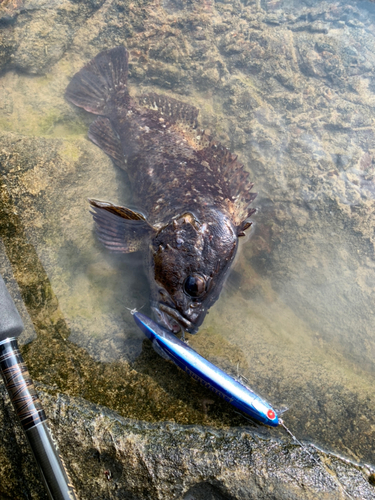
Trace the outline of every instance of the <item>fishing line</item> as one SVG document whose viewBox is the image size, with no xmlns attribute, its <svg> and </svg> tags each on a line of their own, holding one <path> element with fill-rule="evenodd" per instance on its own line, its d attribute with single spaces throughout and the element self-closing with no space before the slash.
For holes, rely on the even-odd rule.
<svg viewBox="0 0 375 500">
<path fill-rule="evenodd" d="M 140 310 L 146 305 L 144 303 L 139 309 L 135 308 L 131 309 L 132 308 L 125 307 L 129 312 L 130 310 L 130 313 L 132 316 Z"/>
<path fill-rule="evenodd" d="M 283 420 L 279 418 L 279 425 L 284 428 L 284 429 L 292 438 L 303 451 L 305 451 L 308 456 L 325 472 L 327 472 L 320 461 L 318 461 L 301 441 L 297 439 L 297 438 L 290 430 L 285 424 Z M 355 500 L 346 490 L 337 477 L 331 477 L 336 483 L 340 489 L 350 500 Z M 250 422 L 256 427 L 260 427 L 256 421 L 249 418 L 242 413 L 235 410 L 233 411 Z M 324 465 L 334 474 L 335 474 L 333 470 L 326 464 Z M 282 413 L 288 410 L 286 409 L 281 412 Z M 277 413 L 280 414 L 280 412 Z"/>
<path fill-rule="evenodd" d="M 297 438 L 290 430 L 285 424 L 283 420 L 279 417 L 279 425 L 284 428 L 284 429 L 292 438 L 307 454 L 325 473 L 326 471 L 321 462 L 318 461 L 301 441 L 297 439 Z M 337 477 L 333 477 L 333 478 L 340 489 L 350 500 L 354 500 L 352 496 L 348 493 Z M 248 379 L 239 373 L 239 363 L 237 363 L 237 378 L 238 380 L 242 379 L 248 382 Z M 284 408 L 277 411 L 277 415 L 279 416 L 288 410 L 288 408 Z M 239 412 L 235 411 L 235 412 L 256 425 L 257 424 Z M 333 470 L 326 464 L 324 465 L 334 474 L 335 474 Z"/>
<path fill-rule="evenodd" d="M 306 454 L 325 472 L 327 472 L 320 461 L 318 461 L 301 441 L 297 439 L 297 438 L 285 424 L 283 420 L 279 417 L 279 425 L 292 437 L 293 441 L 297 443 Z M 346 490 L 337 477 L 332 477 L 341 490 L 350 500 L 354 500 L 352 496 Z M 250 419 L 242 413 L 238 412 L 239 411 L 233 410 L 237 413 L 257 427 L 258 427 L 257 422 Z M 279 416 L 288 410 L 287 407 L 277 411 L 277 415 Z M 336 473 L 326 464 L 324 465 L 334 474 Z M 240 374 L 239 374 L 238 378 L 242 378 L 247 381 L 246 377 Z M 238 371 L 238 363 L 237 365 L 237 373 Z"/>
<path fill-rule="evenodd" d="M 285 424 L 283 420 L 279 418 L 279 425 L 285 429 L 285 430 L 292 438 L 307 454 L 324 472 L 327 472 L 321 461 L 318 461 L 301 441 L 297 439 L 297 438 L 290 430 Z M 350 500 L 354 500 L 353 498 L 347 491 L 341 483 L 337 477 L 333 477 L 333 478 L 340 489 Z M 335 474 L 333 470 L 326 464 L 324 465 L 334 474 Z"/>
</svg>

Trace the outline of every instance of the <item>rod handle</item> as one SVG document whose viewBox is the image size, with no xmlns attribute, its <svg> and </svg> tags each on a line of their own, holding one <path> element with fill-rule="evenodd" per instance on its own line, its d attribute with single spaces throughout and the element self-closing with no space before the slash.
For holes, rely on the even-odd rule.
<svg viewBox="0 0 375 500">
<path fill-rule="evenodd" d="M 0 371 L 13 406 L 24 430 L 37 463 L 41 471 L 49 495 L 52 500 L 77 500 L 76 494 L 62 458 L 58 451 L 57 442 L 53 439 L 46 422 L 46 416 L 34 387 L 33 383 L 18 347 L 17 341 L 14 337 L 0 341 Z"/>
</svg>

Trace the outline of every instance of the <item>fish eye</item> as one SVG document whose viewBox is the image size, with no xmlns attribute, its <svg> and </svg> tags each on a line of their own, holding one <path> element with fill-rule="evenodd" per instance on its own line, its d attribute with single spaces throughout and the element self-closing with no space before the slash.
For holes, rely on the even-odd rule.
<svg viewBox="0 0 375 500">
<path fill-rule="evenodd" d="M 192 275 L 187 277 L 184 283 L 184 289 L 187 295 L 188 295 L 193 298 L 197 298 L 204 294 L 206 287 L 206 282 L 205 280 L 202 276 L 198 275 Z"/>
</svg>

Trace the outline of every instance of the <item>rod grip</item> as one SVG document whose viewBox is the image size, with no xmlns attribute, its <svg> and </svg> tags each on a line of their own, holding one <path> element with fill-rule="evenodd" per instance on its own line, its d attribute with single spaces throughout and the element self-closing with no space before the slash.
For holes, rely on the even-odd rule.
<svg viewBox="0 0 375 500">
<path fill-rule="evenodd" d="M 51 434 L 46 422 L 46 416 L 39 399 L 28 371 L 18 347 L 17 340 L 13 338 L 9 338 L 0 342 L 0 371 L 13 406 L 24 430 L 37 463 L 41 471 L 49 495 L 52 500 L 77 500 L 76 494 L 62 458 L 58 451 L 58 446 Z"/>
<path fill-rule="evenodd" d="M 17 340 L 13 338 L 9 338 L 0 342 L 0 371 L 2 376 L 8 393 L 14 408 L 22 426 L 25 431 L 46 420 L 46 416 L 36 392 L 33 383 L 18 347 Z"/>
<path fill-rule="evenodd" d="M 3 279 L 0 274 L 0 342 L 7 338 L 12 337 L 17 338 L 22 332 L 24 328 L 23 322 L 9 293 L 7 289 Z"/>
</svg>

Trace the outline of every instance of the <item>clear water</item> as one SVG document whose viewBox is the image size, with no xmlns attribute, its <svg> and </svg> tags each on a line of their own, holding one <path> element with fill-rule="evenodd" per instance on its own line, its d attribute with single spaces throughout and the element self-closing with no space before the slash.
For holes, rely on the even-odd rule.
<svg viewBox="0 0 375 500">
<path fill-rule="evenodd" d="M 64 91 L 73 74 L 101 50 L 123 44 L 130 50 L 130 86 L 132 95 L 150 90 L 169 95 L 200 107 L 200 123 L 240 156 L 255 183 L 257 212 L 249 241 L 244 242 L 225 289 L 197 335 L 188 340 L 198 352 L 231 373 L 246 377 L 250 386 L 277 407 L 288 406 L 285 421 L 298 436 L 354 459 L 374 464 L 375 284 L 374 234 L 375 208 L 375 135 L 375 5 L 367 2 L 335 2 L 271 0 L 235 2 L 168 0 L 160 2 L 100 2 L 87 4 L 36 2 L 26 10 L 19 4 L 7 2 L 5 30 L 13 55 L 5 58 L 0 78 L 1 192 L 1 271 L 16 294 L 25 300 L 24 316 L 29 323 L 23 349 L 33 376 L 55 390 L 62 390 L 109 406 L 129 417 L 223 426 L 246 423 L 231 408 L 167 363 L 159 359 L 135 327 L 128 309 L 141 308 L 148 313 L 148 287 L 140 255 L 112 256 L 96 241 L 86 199 L 90 197 L 127 205 L 131 195 L 125 175 L 117 171 L 107 156 L 85 138 L 92 117 L 64 101 Z"/>
</svg>

